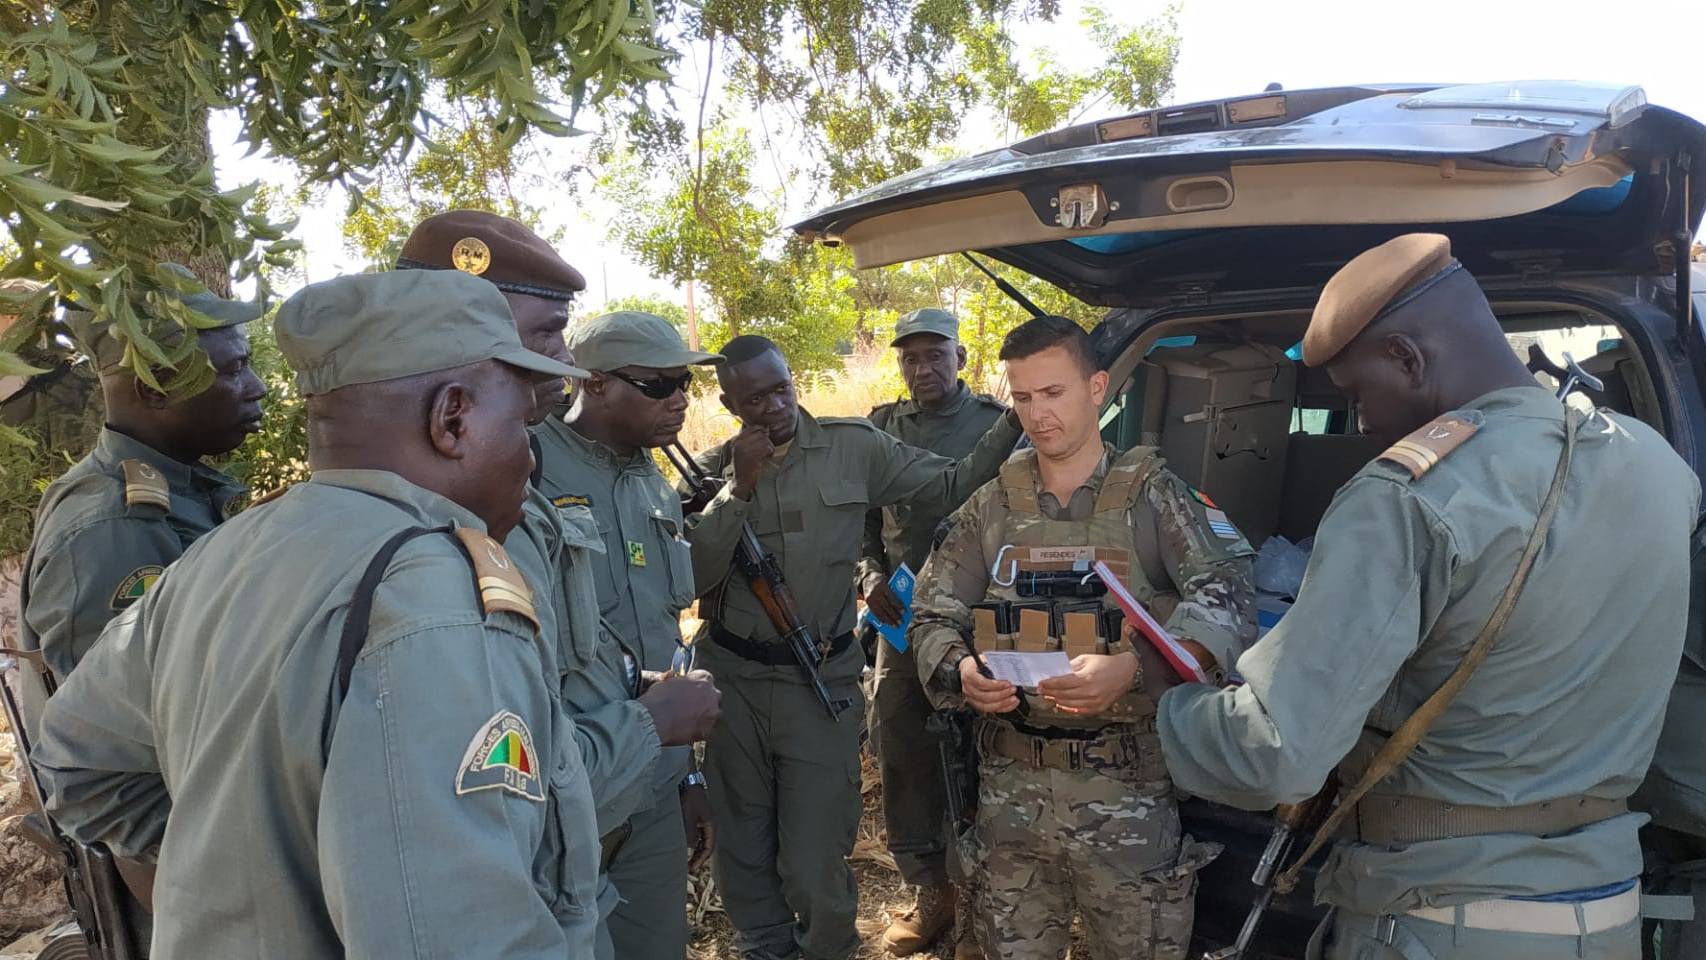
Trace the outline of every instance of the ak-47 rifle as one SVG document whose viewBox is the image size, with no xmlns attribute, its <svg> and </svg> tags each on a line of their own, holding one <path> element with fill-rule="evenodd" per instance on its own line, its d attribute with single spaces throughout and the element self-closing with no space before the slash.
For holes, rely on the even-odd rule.
<svg viewBox="0 0 1706 960">
<path fill-rule="evenodd" d="M 838 722 L 842 713 L 852 705 L 852 701 L 833 699 L 818 672 L 828 650 L 827 644 L 818 639 L 800 614 L 797 602 L 774 555 L 765 550 L 749 523 L 743 522 L 735 553 L 735 562 L 777 633 L 788 646 L 805 679 L 834 722 Z M 682 445 L 676 443 L 663 447 L 665 454 L 680 474 L 703 496 L 714 496 L 720 482 L 701 467 Z"/>
<path fill-rule="evenodd" d="M 1290 890 L 1276 890 L 1276 881 L 1298 837 L 1312 834 L 1326 819 L 1333 807 L 1340 786 L 1336 776 L 1331 774 L 1320 792 L 1298 804 L 1282 804 L 1274 809 L 1274 829 L 1252 876 L 1252 883 L 1261 889 L 1247 916 L 1233 945 L 1205 954 L 1203 960 L 1242 960 L 1251 946 L 1264 915 L 1276 893 Z"/>
<path fill-rule="evenodd" d="M 64 833 L 47 813 L 44 806 L 45 789 L 30 759 L 33 747 L 20 707 L 6 679 L 4 670 L 0 670 L 0 701 L 18 747 L 18 761 L 27 777 L 42 818 L 65 866 L 63 880 L 68 901 L 87 946 L 86 956 L 99 960 L 131 960 L 139 955 L 132 939 L 134 934 L 125 918 L 123 883 L 112 855 L 103 846 L 85 846 Z M 9 655 L 22 659 L 39 653 L 0 648 L 0 655 Z M 43 677 L 52 693 L 51 679 Z"/>
</svg>

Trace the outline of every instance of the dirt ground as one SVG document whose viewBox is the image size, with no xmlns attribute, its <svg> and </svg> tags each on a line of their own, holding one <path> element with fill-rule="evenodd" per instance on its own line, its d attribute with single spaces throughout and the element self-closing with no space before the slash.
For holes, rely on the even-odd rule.
<svg viewBox="0 0 1706 960">
<path fill-rule="evenodd" d="M 54 858 L 20 833 L 17 826 L 23 815 L 34 804 L 19 779 L 14 741 L 4 717 L 0 713 L 0 879 L 0 944 L 9 943 L 20 936 L 50 925 L 69 915 L 61 884 L 59 864 Z"/>
</svg>

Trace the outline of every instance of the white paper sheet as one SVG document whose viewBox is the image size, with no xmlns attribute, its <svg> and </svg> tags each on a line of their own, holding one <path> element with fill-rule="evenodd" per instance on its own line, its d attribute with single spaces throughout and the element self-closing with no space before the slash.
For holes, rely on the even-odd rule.
<svg viewBox="0 0 1706 960">
<path fill-rule="evenodd" d="M 1069 657 L 1062 651 L 1040 652 L 990 651 L 980 655 L 996 679 L 1007 681 L 1017 686 L 1034 688 L 1044 679 L 1071 674 Z"/>
</svg>

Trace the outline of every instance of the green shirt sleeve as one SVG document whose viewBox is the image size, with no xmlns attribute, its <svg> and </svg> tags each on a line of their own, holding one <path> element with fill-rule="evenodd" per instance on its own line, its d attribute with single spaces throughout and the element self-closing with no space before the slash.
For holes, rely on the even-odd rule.
<svg viewBox="0 0 1706 960">
<path fill-rule="evenodd" d="M 1450 573 L 1457 561 L 1456 543 L 1445 521 L 1401 481 L 1378 475 L 1362 475 L 1342 489 L 1320 525 L 1301 596 L 1282 621 L 1237 661 L 1246 684 L 1225 690 L 1189 683 L 1167 691 L 1159 705 L 1158 725 L 1167 766 L 1175 782 L 1187 792 L 1248 809 L 1262 809 L 1311 797 L 1354 745 L 1369 714 L 1448 599 Z"/>
<path fill-rule="evenodd" d="M 317 851 L 327 910 L 349 957 L 559 958 L 575 955 L 552 900 L 590 896 L 591 881 L 553 889 L 572 860 L 537 867 L 541 849 L 558 854 L 596 849 L 597 839 L 588 784 L 577 763 L 564 770 L 559 731 L 533 642 L 489 623 L 433 626 L 367 648 L 358 662 L 331 741 L 320 792 Z M 505 713 L 519 719 L 518 735 L 498 734 L 487 747 L 487 730 Z M 497 769 L 482 770 L 494 750 L 504 751 Z"/>
<path fill-rule="evenodd" d="M 107 641 L 97 646 L 46 705 L 33 758 L 47 791 L 47 807 L 63 829 L 83 844 L 104 843 L 117 855 L 152 861 L 161 841 L 171 804 L 155 748 L 151 696 L 151 659 L 143 638 L 140 604 L 112 621 L 105 634 Z"/>
<path fill-rule="evenodd" d="M 868 473 L 867 488 L 870 506 L 878 508 L 905 500 L 928 512 L 944 513 L 957 507 L 982 485 L 995 477 L 1022 433 L 1011 418 L 1003 414 L 986 431 L 976 447 L 964 459 L 953 461 L 924 449 L 906 444 L 881 431 L 869 431 L 869 438 L 874 448 L 864 458 Z"/>
<path fill-rule="evenodd" d="M 57 679 L 63 682 L 88 653 L 108 621 L 142 597 L 166 567 L 182 554 L 181 541 L 164 520 L 123 516 L 97 520 L 82 526 L 57 542 L 41 546 L 33 556 L 28 605 L 23 614 L 40 641 L 44 657 Z"/>
<path fill-rule="evenodd" d="M 742 525 L 750 515 L 752 504 L 734 497 L 730 492 L 732 484 L 725 483 L 722 488 L 699 513 L 685 518 L 686 536 L 690 545 L 696 595 L 702 596 L 723 581 L 732 569 L 734 551 L 739 539 Z M 724 445 L 700 455 L 696 460 L 707 473 L 714 477 L 720 476 L 724 467 Z M 684 480 L 678 489 L 685 493 L 690 492 Z"/>
</svg>

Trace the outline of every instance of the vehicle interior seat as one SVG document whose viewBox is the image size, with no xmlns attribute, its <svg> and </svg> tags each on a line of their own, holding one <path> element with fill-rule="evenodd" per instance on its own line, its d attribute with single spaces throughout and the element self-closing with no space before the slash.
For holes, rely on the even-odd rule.
<svg viewBox="0 0 1706 960">
<path fill-rule="evenodd" d="M 1279 524 L 1288 436 L 1295 397 L 1297 365 L 1278 347 L 1264 343 L 1198 342 L 1191 345 L 1154 350 L 1143 362 L 1143 442 L 1158 442 L 1170 468 L 1184 481 L 1204 493 L 1219 506 L 1254 545 L 1271 535 Z"/>
</svg>

